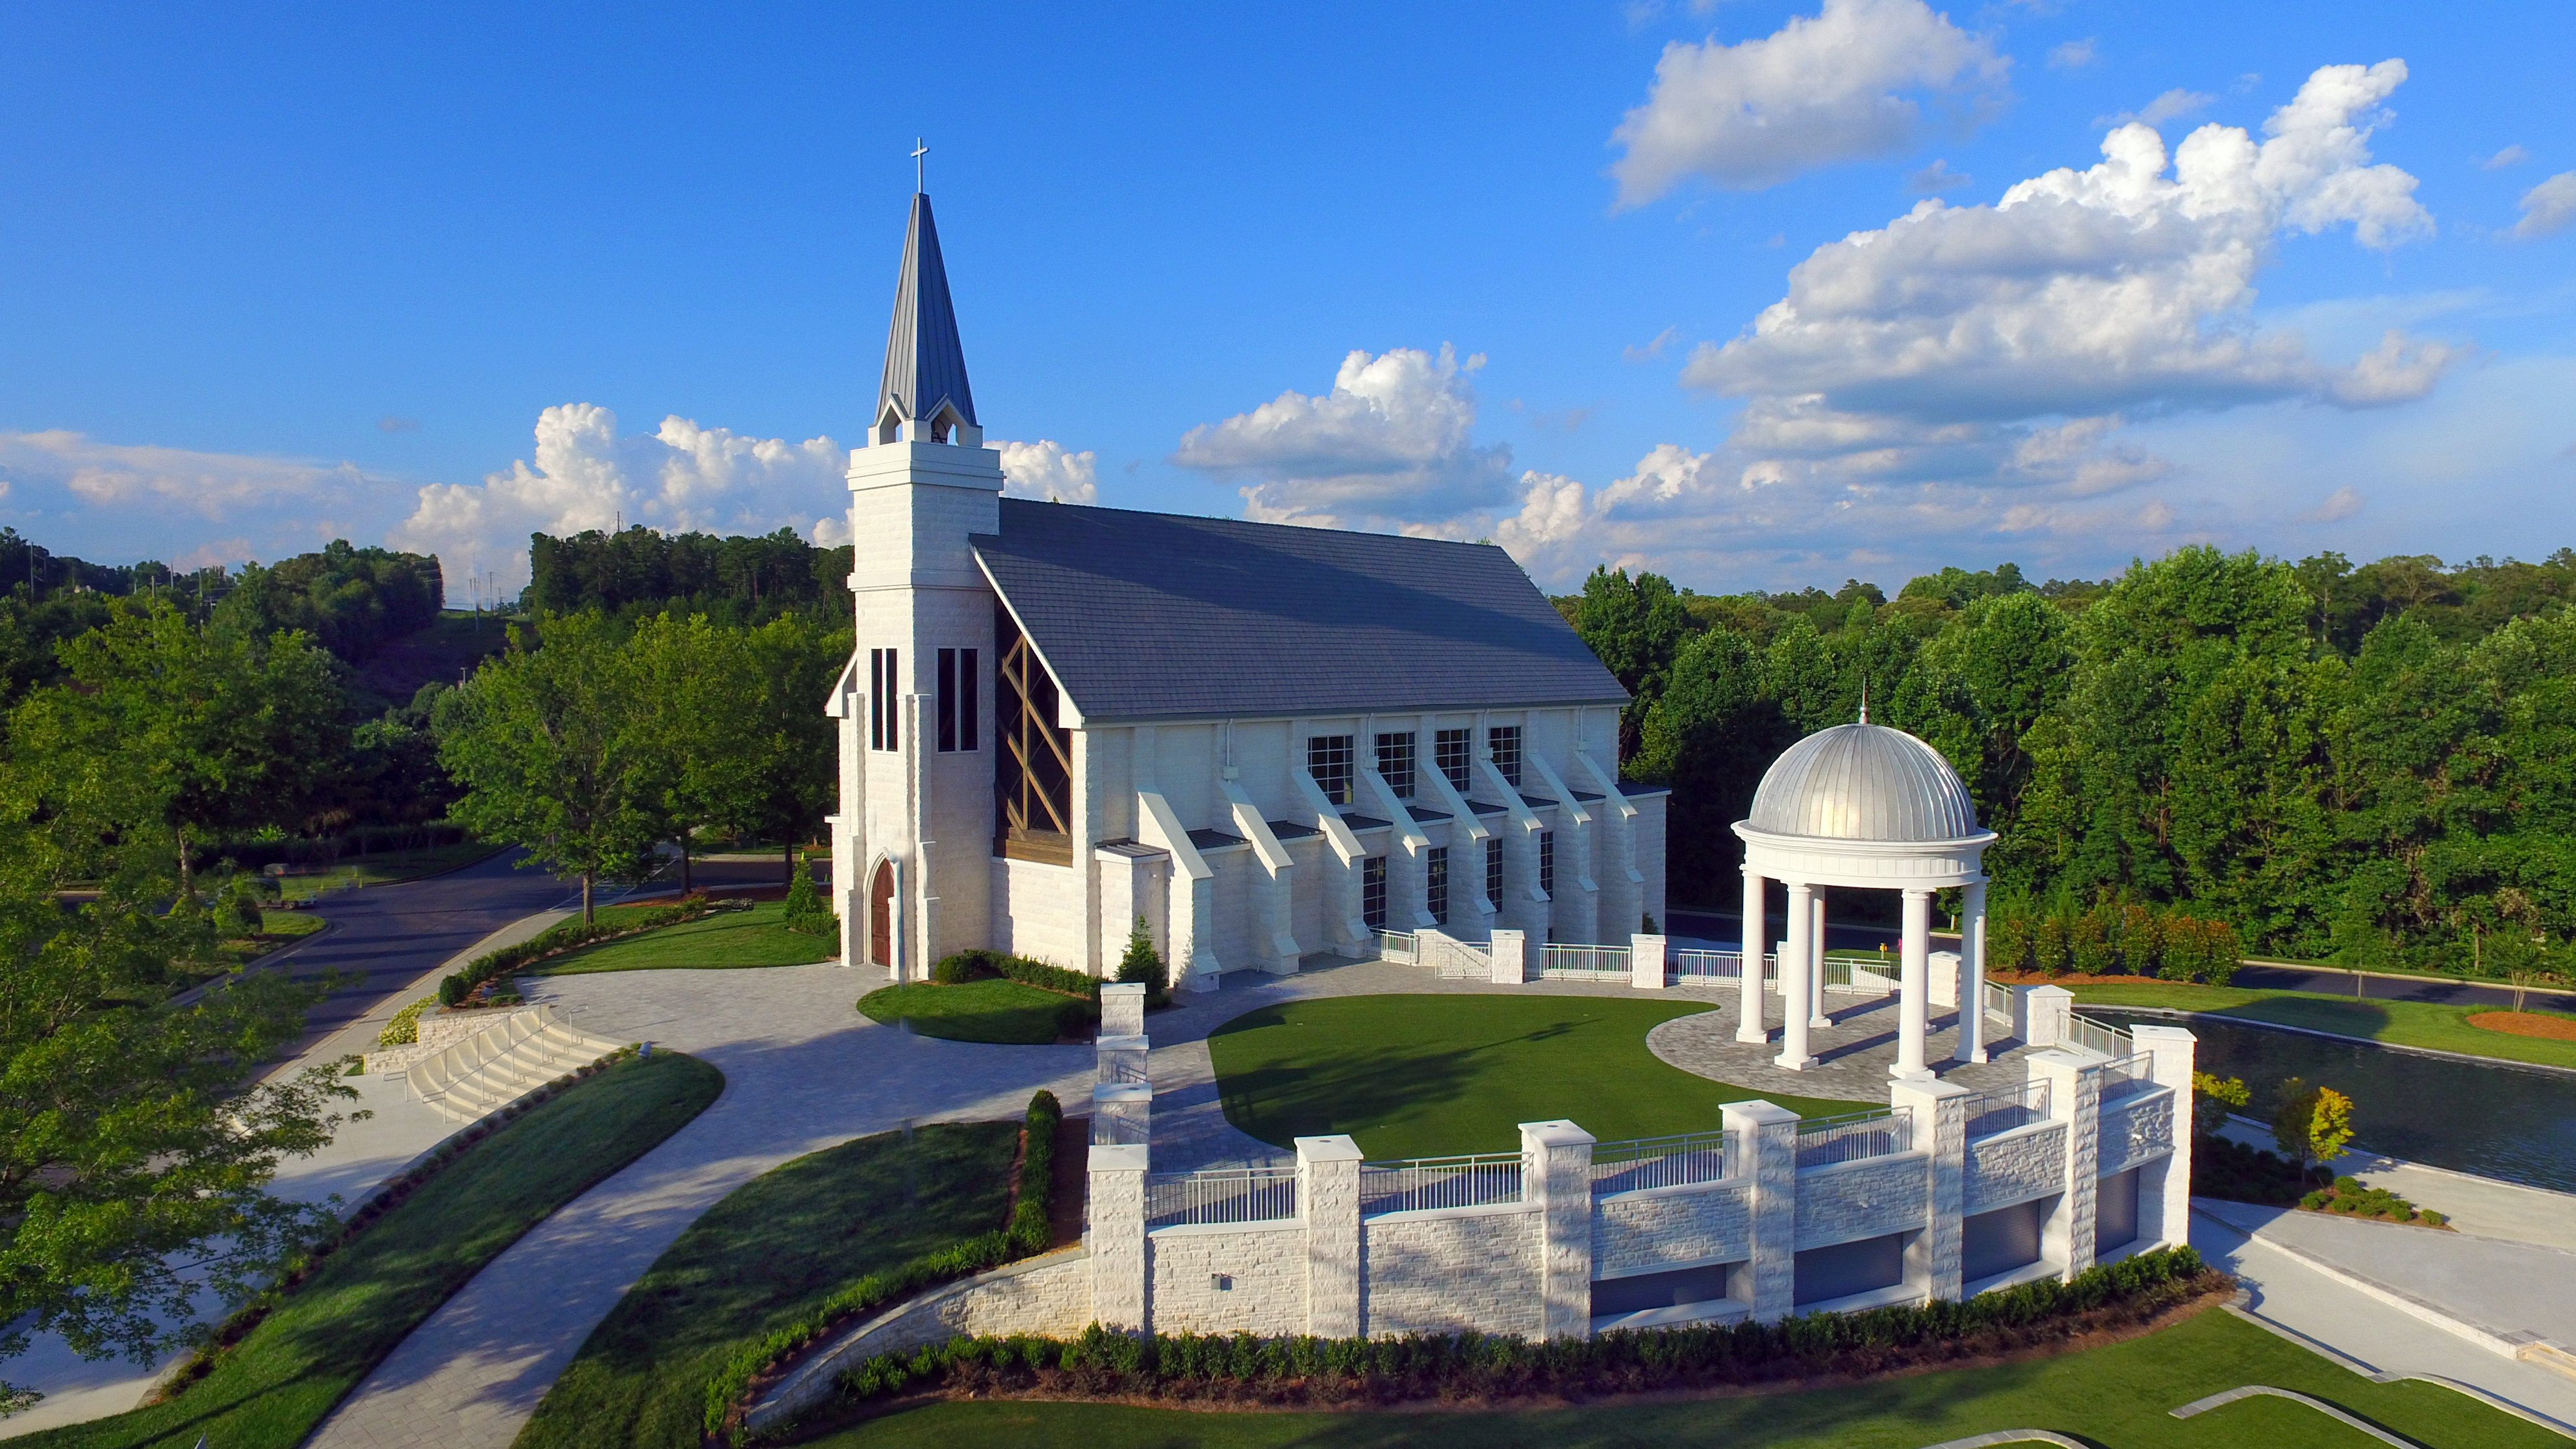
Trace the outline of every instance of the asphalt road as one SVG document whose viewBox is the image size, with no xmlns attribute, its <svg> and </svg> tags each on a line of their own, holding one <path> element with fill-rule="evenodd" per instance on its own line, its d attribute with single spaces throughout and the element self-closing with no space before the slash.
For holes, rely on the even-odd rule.
<svg viewBox="0 0 2576 1449">
<path fill-rule="evenodd" d="M 368 1012 L 496 929 L 535 912 L 579 906 L 579 884 L 557 879 L 540 870 L 514 868 L 524 852 L 509 850 L 456 872 L 421 880 L 338 892 L 325 896 L 315 911 L 331 929 L 262 963 L 287 970 L 295 979 L 312 980 L 334 971 L 342 973 L 339 983 L 310 1012 L 298 1053 Z M 777 884 L 782 874 L 778 861 L 697 861 L 692 880 L 699 888 Z M 665 893 L 674 888 L 675 869 L 633 892 L 603 887 L 597 898 L 602 905 L 631 894 Z"/>
</svg>

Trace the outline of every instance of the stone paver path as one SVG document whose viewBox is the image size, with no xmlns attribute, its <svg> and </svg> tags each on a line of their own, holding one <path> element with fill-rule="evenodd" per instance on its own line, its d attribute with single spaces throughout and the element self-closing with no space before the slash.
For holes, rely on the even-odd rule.
<svg viewBox="0 0 2576 1449">
<path fill-rule="evenodd" d="M 1076 1112 L 1088 1101 L 1092 1054 L 1087 1047 L 999 1047 L 938 1041 L 872 1023 L 853 1009 L 870 975 L 830 965 L 750 970 L 628 972 L 530 979 L 532 1001 L 552 1004 L 581 1030 L 618 1040 L 646 1039 L 700 1056 L 727 1074 L 719 1101 L 669 1140 L 547 1221 L 504 1253 L 409 1337 L 324 1424 L 310 1442 L 319 1449 L 390 1446 L 444 1449 L 499 1449 L 510 1442 L 593 1327 L 687 1225 L 732 1189 L 783 1161 L 903 1122 L 1017 1117 L 1036 1087 L 1053 1087 Z"/>
<path fill-rule="evenodd" d="M 1661 1060 L 1696 1074 L 1761 1091 L 1801 1096 L 1884 1102 L 1890 1080 L 1887 1068 L 1896 1059 L 1897 1000 L 1827 997 L 1831 1026 L 1810 1028 L 1809 1050 L 1820 1062 L 1802 1073 L 1773 1065 L 1779 1051 L 1779 999 L 1766 998 L 1769 1041 L 1760 1045 L 1733 1040 L 1740 1013 L 1735 993 L 1729 990 L 1711 1013 L 1671 1020 L 1649 1032 L 1647 1045 Z M 1935 1008 L 1926 1042 L 1927 1063 L 1941 1079 L 1975 1090 L 2017 1086 L 2028 1080 L 2027 1058 L 2033 1050 L 2017 1040 L 1987 1041 L 1988 1063 L 1960 1064 L 1950 1060 L 1957 1043 L 1956 1012 Z"/>
</svg>

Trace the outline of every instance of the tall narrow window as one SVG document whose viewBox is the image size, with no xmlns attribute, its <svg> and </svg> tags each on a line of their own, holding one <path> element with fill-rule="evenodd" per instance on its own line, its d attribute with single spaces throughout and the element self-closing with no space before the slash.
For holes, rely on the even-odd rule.
<svg viewBox="0 0 2576 1449">
<path fill-rule="evenodd" d="M 1070 866 L 1073 858 L 1070 731 L 1057 725 L 1058 693 L 1055 683 L 1008 613 L 997 606 L 997 728 L 995 854 L 1010 858 Z"/>
<path fill-rule="evenodd" d="M 1414 797 L 1415 736 L 1411 733 L 1381 733 L 1375 739 L 1377 769 L 1397 798 L 1408 799 Z"/>
<path fill-rule="evenodd" d="M 870 654 L 869 720 L 870 724 L 870 748 L 889 752 L 899 749 L 899 649 L 872 649 Z"/>
<path fill-rule="evenodd" d="M 1521 729 L 1516 726 L 1491 727 L 1488 732 L 1488 752 L 1497 771 L 1507 783 L 1517 787 L 1521 784 Z"/>
<path fill-rule="evenodd" d="M 1373 930 L 1384 930 L 1387 918 L 1387 897 L 1386 861 L 1384 857 L 1367 857 L 1363 859 L 1362 882 L 1362 905 L 1364 923 Z"/>
<path fill-rule="evenodd" d="M 938 749 L 942 752 L 973 751 L 977 749 L 978 653 L 975 649 L 942 648 L 937 654 L 937 713 Z"/>
<path fill-rule="evenodd" d="M 1554 892 L 1554 831 L 1548 830 L 1539 832 L 1538 841 L 1539 858 L 1538 862 L 1539 886 L 1541 893 L 1552 897 Z"/>
<path fill-rule="evenodd" d="M 1437 925 L 1446 926 L 1449 920 L 1449 854 L 1447 846 L 1429 848 L 1426 857 L 1427 891 L 1429 911 Z"/>
<path fill-rule="evenodd" d="M 1339 805 L 1353 804 L 1353 737 L 1348 735 L 1310 737 L 1308 744 L 1308 769 L 1329 802 Z"/>
<path fill-rule="evenodd" d="M 1504 862 L 1504 847 L 1500 836 L 1488 836 L 1485 842 L 1484 881 L 1484 894 L 1487 901 L 1499 908 L 1503 898 Z"/>
<path fill-rule="evenodd" d="M 960 750 L 971 752 L 979 750 L 980 684 L 979 649 L 960 649 L 959 675 L 958 684 Z"/>
<path fill-rule="evenodd" d="M 1471 732 L 1467 728 L 1438 730 L 1435 739 L 1435 764 L 1454 789 L 1462 794 L 1469 793 L 1471 784 Z"/>
</svg>

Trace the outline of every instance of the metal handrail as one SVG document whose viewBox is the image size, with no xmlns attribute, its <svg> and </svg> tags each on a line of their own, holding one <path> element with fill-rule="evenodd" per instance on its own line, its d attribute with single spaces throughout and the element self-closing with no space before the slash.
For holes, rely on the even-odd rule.
<svg viewBox="0 0 2576 1449">
<path fill-rule="evenodd" d="M 1418 936 L 1414 932 L 1381 931 L 1377 932 L 1381 959 L 1394 964 L 1417 964 L 1419 957 Z"/>
<path fill-rule="evenodd" d="M 1911 1150 L 1912 1116 L 1910 1108 L 1891 1108 L 1800 1121 L 1797 1136 L 1797 1167 L 1806 1168 L 1896 1154 Z"/>
<path fill-rule="evenodd" d="M 1293 1166 L 1212 1169 L 1184 1174 L 1149 1175 L 1146 1180 L 1146 1219 L 1148 1227 L 1243 1223 L 1294 1219 L 1298 1214 L 1297 1193 L 1299 1169 Z"/>
<path fill-rule="evenodd" d="M 2138 1052 L 2112 1060 L 2102 1068 L 2100 1101 L 2106 1103 L 2154 1089 L 2159 1085 L 2153 1078 L 2153 1053 Z"/>
<path fill-rule="evenodd" d="M 2066 1037 L 2075 1045 L 2113 1059 L 2127 1057 L 2138 1052 L 2133 1037 L 2123 1029 L 2090 1019 L 2078 1013 L 2070 1013 Z"/>
<path fill-rule="evenodd" d="M 1540 947 L 1540 966 L 1543 974 L 1598 975 L 1628 976 L 1631 972 L 1631 949 L 1623 946 L 1568 944 L 1546 944 Z"/>
<path fill-rule="evenodd" d="M 1592 1174 L 1595 1193 L 1608 1194 L 1719 1181 L 1728 1175 L 1735 1151 L 1734 1134 L 1725 1130 L 1605 1143 L 1594 1148 Z"/>
<path fill-rule="evenodd" d="M 1360 1193 L 1362 1215 L 1471 1207 L 1522 1201 L 1523 1158 L 1517 1154 L 1476 1154 L 1423 1159 L 1362 1163 Z"/>
<path fill-rule="evenodd" d="M 1972 1095 L 1964 1100 L 1967 1138 L 1975 1139 L 2011 1130 L 2049 1116 L 2053 1086 L 2047 1078 L 2027 1082 L 2016 1088 L 2000 1088 Z"/>
</svg>

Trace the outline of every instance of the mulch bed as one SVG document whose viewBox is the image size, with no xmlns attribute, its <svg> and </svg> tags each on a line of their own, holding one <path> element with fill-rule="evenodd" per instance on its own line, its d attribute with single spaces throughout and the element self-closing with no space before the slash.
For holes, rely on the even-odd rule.
<svg viewBox="0 0 2576 1449">
<path fill-rule="evenodd" d="M 2576 1017 L 2539 1012 L 2489 1011 L 2470 1015 L 2464 1019 L 2472 1027 L 2521 1037 L 2576 1041 Z"/>
</svg>

